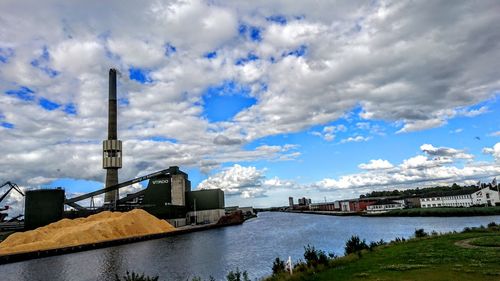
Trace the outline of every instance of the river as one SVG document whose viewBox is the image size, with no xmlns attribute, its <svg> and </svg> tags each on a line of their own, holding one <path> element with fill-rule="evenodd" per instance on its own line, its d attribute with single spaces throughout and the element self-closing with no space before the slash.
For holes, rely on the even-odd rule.
<svg viewBox="0 0 500 281">
<path fill-rule="evenodd" d="M 431 217 L 365 217 L 351 216 L 347 217 L 265 212 L 241 225 L 216 229 L 119 246 L 33 260 L 4 265 L 0 265 L 0 281 L 18 280 L 33 281 L 37 280 L 66 281 L 115 280 L 115 274 L 123 276 L 127 270 L 146 274 L 152 276 L 160 276 L 160 280 L 189 280 L 193 277 L 198 276 L 207 279 L 211 275 L 217 280 L 223 280 L 228 272 L 237 268 L 248 271 L 251 280 L 271 274 L 272 261 L 278 256 L 286 260 L 290 255 L 295 262 L 302 257 L 305 245 L 310 244 L 319 249 L 342 255 L 345 242 L 353 235 L 357 235 L 368 242 L 381 240 L 389 241 L 397 237 L 411 237 L 416 229 L 423 228 L 428 232 L 433 230 L 440 232 L 460 231 L 465 227 L 485 225 L 493 221 L 500 224 L 500 216 L 468 217 L 449 217 L 445 218 Z"/>
</svg>

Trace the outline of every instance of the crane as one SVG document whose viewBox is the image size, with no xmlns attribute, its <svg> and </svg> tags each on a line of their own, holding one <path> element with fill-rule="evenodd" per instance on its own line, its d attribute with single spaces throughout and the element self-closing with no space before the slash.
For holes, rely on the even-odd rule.
<svg viewBox="0 0 500 281">
<path fill-rule="evenodd" d="M 14 190 L 15 190 L 23 196 L 25 196 L 24 194 L 21 190 L 16 184 L 9 181 L 7 181 L 7 182 L 0 186 L 0 188 L 5 187 L 3 186 L 7 186 L 11 187 L 0 197 L 0 204 L 14 188 Z M 2 221 L 7 217 L 7 213 L 0 213 L 0 221 Z M 0 211 L 4 211 L 9 209 L 9 206 L 5 206 L 3 207 L 4 208 L 0 207 Z"/>
</svg>

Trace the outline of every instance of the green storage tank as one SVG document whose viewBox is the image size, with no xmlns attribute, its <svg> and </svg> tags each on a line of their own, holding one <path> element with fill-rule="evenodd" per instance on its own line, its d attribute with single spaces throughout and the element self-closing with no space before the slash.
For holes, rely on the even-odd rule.
<svg viewBox="0 0 500 281">
<path fill-rule="evenodd" d="M 24 214 L 25 218 L 25 229 L 29 230 L 55 222 L 63 218 L 65 194 L 64 189 L 43 189 L 41 190 L 31 190 L 26 192 L 25 201 L 25 210 Z"/>
<path fill-rule="evenodd" d="M 201 190 L 186 192 L 186 206 L 189 211 L 194 211 L 194 204 L 196 201 L 196 210 L 198 211 L 218 209 L 224 209 L 225 207 L 224 196 L 224 192 L 220 189 L 204 189 L 206 190 Z"/>
</svg>

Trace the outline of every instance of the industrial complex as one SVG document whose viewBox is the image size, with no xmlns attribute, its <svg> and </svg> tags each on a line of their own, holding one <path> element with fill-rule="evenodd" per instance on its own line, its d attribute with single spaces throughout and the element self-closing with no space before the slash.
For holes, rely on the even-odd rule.
<svg viewBox="0 0 500 281">
<path fill-rule="evenodd" d="M 66 217 L 71 218 L 87 216 L 104 210 L 123 211 L 139 208 L 143 209 L 159 218 L 168 220 L 175 227 L 191 224 L 202 224 L 218 222 L 225 214 L 224 192 L 219 189 L 202 190 L 192 191 L 188 175 L 175 165 L 160 171 L 119 183 L 118 178 L 118 171 L 122 166 L 122 143 L 117 134 L 117 70 L 109 69 L 109 101 L 108 138 L 103 141 L 103 167 L 106 171 L 105 188 L 67 199 L 64 188 L 32 190 L 26 192 L 25 203 L 25 229 L 33 229 L 59 220 Z M 124 195 L 120 198 L 120 189 L 149 179 L 147 187 L 139 192 Z M 95 207 L 94 197 L 104 194 L 104 205 Z M 90 202 L 89 206 L 83 206 L 80 202 L 84 200 Z"/>
</svg>

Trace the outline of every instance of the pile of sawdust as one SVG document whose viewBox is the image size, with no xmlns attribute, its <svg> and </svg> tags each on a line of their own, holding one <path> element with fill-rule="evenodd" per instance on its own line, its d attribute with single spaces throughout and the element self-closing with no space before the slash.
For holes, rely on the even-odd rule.
<svg viewBox="0 0 500 281">
<path fill-rule="evenodd" d="M 85 218 L 69 219 L 63 219 L 59 221 L 37 229 L 30 231 L 14 233 L 0 244 L 0 255 L 66 247 L 119 239 L 173 231 L 176 229 L 167 222 L 159 219 L 140 209 L 136 209 L 125 213 L 105 211 Z"/>
</svg>

